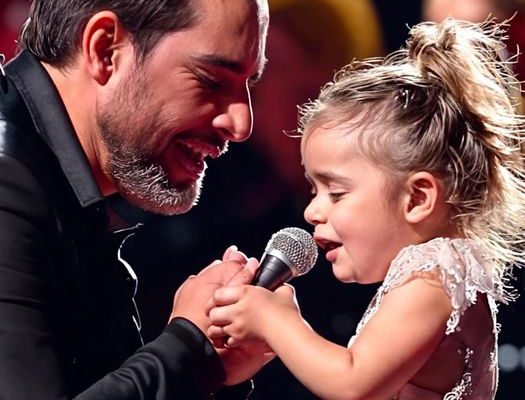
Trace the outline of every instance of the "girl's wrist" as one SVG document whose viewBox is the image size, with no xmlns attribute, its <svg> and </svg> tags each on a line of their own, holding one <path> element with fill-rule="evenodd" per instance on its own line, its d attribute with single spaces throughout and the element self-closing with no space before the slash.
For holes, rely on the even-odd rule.
<svg viewBox="0 0 525 400">
<path fill-rule="evenodd" d="M 297 311 L 282 307 L 276 307 L 265 311 L 264 316 L 261 320 L 261 327 L 260 331 L 262 335 L 262 339 L 268 343 L 273 349 L 272 343 L 280 341 L 282 337 L 283 328 L 284 329 L 292 325 L 296 325 L 303 322 L 302 318 Z"/>
</svg>

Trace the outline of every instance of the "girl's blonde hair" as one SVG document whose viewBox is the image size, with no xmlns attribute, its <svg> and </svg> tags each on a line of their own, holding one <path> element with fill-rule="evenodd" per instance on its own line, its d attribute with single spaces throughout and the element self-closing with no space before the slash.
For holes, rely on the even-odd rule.
<svg viewBox="0 0 525 400">
<path fill-rule="evenodd" d="M 323 87 L 318 99 L 302 106 L 300 110 L 300 128 L 303 135 L 303 147 L 309 133 L 317 127 L 344 125 L 356 135 L 360 151 L 387 171 L 390 178 L 389 189 L 397 188 L 409 174 L 422 170 L 431 172 L 441 179 L 447 191 L 446 198 L 451 207 L 456 224 L 462 234 L 481 243 L 495 262 L 496 270 L 501 276 L 511 265 L 522 262 L 525 226 L 525 212 L 524 159 L 522 153 L 525 119 L 517 110 L 520 98 L 519 83 L 512 73 L 509 65 L 514 60 L 505 60 L 504 25 L 492 21 L 476 24 L 448 18 L 441 23 L 421 23 L 410 29 L 410 37 L 404 48 L 386 57 L 354 62 L 336 73 L 334 80 Z"/>
</svg>

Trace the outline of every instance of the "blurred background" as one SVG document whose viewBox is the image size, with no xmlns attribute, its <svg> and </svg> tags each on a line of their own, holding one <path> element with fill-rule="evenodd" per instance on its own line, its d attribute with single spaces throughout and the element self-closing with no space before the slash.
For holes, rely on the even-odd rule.
<svg viewBox="0 0 525 400">
<path fill-rule="evenodd" d="M 116 198 L 111 199 L 112 206 L 120 216 L 131 223 L 144 222 L 142 229 L 127 242 L 124 255 L 134 267 L 139 277 L 138 303 L 141 310 L 144 338 L 153 339 L 163 328 L 169 315 L 174 291 L 187 276 L 198 271 L 212 260 L 219 257 L 227 246 L 235 244 L 248 255 L 260 257 L 270 236 L 283 227 L 294 226 L 308 229 L 301 215 L 310 196 L 300 163 L 299 140 L 292 137 L 297 123 L 297 105 L 316 97 L 322 84 L 331 79 L 333 72 L 353 59 L 383 55 L 400 47 L 407 38 L 408 28 L 422 20 L 440 20 L 449 15 L 465 20 L 480 21 L 491 15 L 502 20 L 514 15 L 509 26 L 508 50 L 513 55 L 518 47 L 525 48 L 525 0 L 406 0 L 399 2 L 384 0 L 270 0 L 271 21 L 267 49 L 268 65 L 262 80 L 253 90 L 253 104 L 255 115 L 254 133 L 249 141 L 240 145 L 234 143 L 225 157 L 210 162 L 200 203 L 188 214 L 169 218 L 151 215 L 135 209 Z M 321 255 L 316 266 L 307 276 L 297 279 L 294 283 L 303 314 L 315 330 L 325 337 L 345 346 L 378 285 L 343 285 L 333 277 L 330 266 Z M 508 306 L 500 305 L 500 321 L 502 325 L 499 353 L 500 378 L 497 400 L 525 399 L 525 390 L 521 385 L 525 377 L 525 351 L 524 302 L 523 294 L 518 301 Z M 274 360 L 254 378 L 257 389 L 252 398 L 256 400 L 282 398 L 299 400 L 316 398 L 291 376 L 278 360 Z M 30 0 L 0 0 L 0 51 L 9 59 L 15 55 L 17 33 L 27 14 Z M 514 284 L 520 293 L 524 292 L 523 271 L 517 271 Z M 525 60 L 520 59 L 514 68 L 521 79 L 525 78 Z"/>
</svg>

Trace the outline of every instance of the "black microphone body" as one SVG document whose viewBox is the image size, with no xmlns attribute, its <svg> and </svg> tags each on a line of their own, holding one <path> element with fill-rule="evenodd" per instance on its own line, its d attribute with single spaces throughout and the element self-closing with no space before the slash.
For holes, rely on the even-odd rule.
<svg viewBox="0 0 525 400">
<path fill-rule="evenodd" d="M 252 282 L 252 285 L 264 287 L 272 291 L 293 278 L 293 273 L 289 266 L 277 256 L 266 254 L 259 267 Z"/>
<path fill-rule="evenodd" d="M 299 228 L 284 228 L 273 235 L 267 245 L 264 253 L 261 259 L 259 267 L 252 282 L 252 285 L 263 287 L 272 291 L 293 278 L 307 273 L 315 264 L 317 257 L 317 247 L 311 235 L 305 231 Z"/>
</svg>

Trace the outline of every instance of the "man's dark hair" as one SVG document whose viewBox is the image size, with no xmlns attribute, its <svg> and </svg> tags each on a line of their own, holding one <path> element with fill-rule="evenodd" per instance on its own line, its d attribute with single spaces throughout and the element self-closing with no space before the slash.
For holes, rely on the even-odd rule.
<svg viewBox="0 0 525 400">
<path fill-rule="evenodd" d="M 120 19 L 125 28 L 129 31 L 137 51 L 137 61 L 143 61 L 158 42 L 165 34 L 190 28 L 197 19 L 197 0 L 32 0 L 28 19 L 22 29 L 19 42 L 20 47 L 27 50 L 43 61 L 58 67 L 65 67 L 71 64 L 74 55 L 80 45 L 81 35 L 88 21 L 95 13 L 105 10 L 114 12 Z"/>
</svg>

